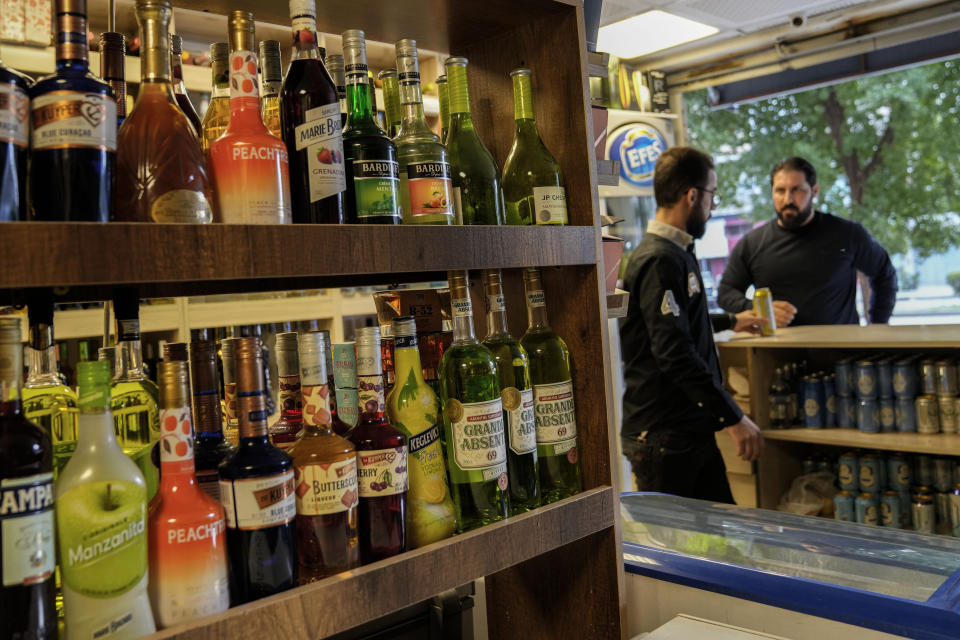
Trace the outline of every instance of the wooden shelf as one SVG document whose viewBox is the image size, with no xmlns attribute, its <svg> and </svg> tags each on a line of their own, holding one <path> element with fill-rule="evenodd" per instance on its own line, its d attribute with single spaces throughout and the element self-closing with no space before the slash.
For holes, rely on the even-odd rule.
<svg viewBox="0 0 960 640">
<path fill-rule="evenodd" d="M 960 434 L 878 433 L 864 433 L 854 429 L 841 429 L 837 428 L 821 429 L 798 428 L 777 430 L 765 429 L 762 433 L 766 439 L 809 443 L 812 444 L 893 451 L 942 455 L 960 455 Z"/>
<path fill-rule="evenodd" d="M 504 521 L 312 584 L 231 609 L 221 614 L 159 632 L 147 638 L 203 639 L 235 637 L 252 638 L 317 638 L 340 632 L 429 598 L 436 594 L 508 568 L 613 526 L 613 514 L 618 512 L 615 502 L 618 498 L 612 487 L 606 486 L 587 491 L 562 501 Z M 331 605 L 339 610 L 331 615 Z"/>
<path fill-rule="evenodd" d="M 874 349 L 918 348 L 923 349 L 960 348 L 960 325 L 900 325 L 896 326 L 882 325 L 859 326 L 855 325 L 832 325 L 828 326 L 804 326 L 780 328 L 773 336 L 759 337 L 746 334 L 736 334 L 729 340 L 718 345 L 722 348 L 795 348 Z"/>
</svg>

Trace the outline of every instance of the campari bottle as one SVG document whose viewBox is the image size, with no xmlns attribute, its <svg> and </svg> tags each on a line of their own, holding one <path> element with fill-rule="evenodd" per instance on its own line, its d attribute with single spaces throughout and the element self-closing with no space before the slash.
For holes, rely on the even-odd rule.
<svg viewBox="0 0 960 640">
<path fill-rule="evenodd" d="M 386 420 L 380 345 L 379 327 L 358 328 L 356 342 L 357 354 L 358 396 L 361 412 L 359 423 L 349 436 L 357 451 L 359 495 L 359 522 L 360 556 L 362 564 L 368 564 L 403 552 L 406 548 L 405 517 L 408 484 L 407 463 L 407 437 Z"/>
<path fill-rule="evenodd" d="M 149 592 L 157 626 L 164 628 L 223 611 L 229 607 L 224 511 L 222 505 L 205 493 L 198 485 L 194 465 L 194 442 L 191 416 L 188 365 L 183 361 L 164 361 L 159 364 L 160 415 L 161 435 L 159 442 L 161 473 L 160 489 L 149 505 L 148 518 L 149 562 L 150 572 Z"/>
<path fill-rule="evenodd" d="M 132 639 L 154 632 L 155 626 L 148 593 L 147 489 L 143 474 L 117 444 L 110 409 L 110 376 L 106 361 L 78 362 L 79 416 L 77 448 L 56 482 L 57 509 L 56 514 L 60 564 L 63 585 L 66 640 L 102 637 Z"/>
<path fill-rule="evenodd" d="M 198 486 L 215 500 L 220 501 L 218 466 L 236 451 L 236 447 L 225 439 L 222 430 L 221 407 L 219 389 L 219 381 L 214 343 L 209 341 L 195 341 L 190 344 L 190 361 L 193 389 L 193 412 L 196 430 L 195 439 L 194 460 Z"/>
<path fill-rule="evenodd" d="M 276 333 L 275 351 L 277 363 L 279 392 L 278 399 L 281 417 L 269 430 L 271 443 L 284 450 L 289 450 L 294 444 L 302 428 L 302 405 L 300 371 L 298 352 L 298 334 L 294 332 Z"/>
<path fill-rule="evenodd" d="M 291 219 L 291 204 L 289 182 L 289 161 L 286 145 L 265 127 L 261 115 L 258 82 L 257 55 L 255 51 L 254 22 L 252 13 L 235 9 L 228 18 L 230 49 L 230 119 L 226 132 L 211 144 L 209 154 L 209 167 L 213 179 L 217 210 L 221 221 L 229 223 L 260 224 L 290 223 Z"/>
<path fill-rule="evenodd" d="M 358 531 L 358 512 L 357 459 L 354 444 L 333 432 L 325 348 L 321 332 L 305 332 L 300 334 L 301 387 L 303 400 L 303 434 L 290 451 L 294 461 L 297 502 L 297 516 L 296 521 L 299 583 L 304 584 L 359 566 L 360 554 Z"/>
<path fill-rule="evenodd" d="M 27 199 L 26 195 L 30 105 L 28 92 L 32 79 L 0 63 L 0 222 L 25 220 L 27 210 Z"/>
<path fill-rule="evenodd" d="M 359 419 L 357 368 L 355 342 L 335 343 L 332 348 L 333 356 L 333 376 L 335 404 L 333 412 L 333 429 L 339 435 L 346 437 L 357 424 Z"/>
</svg>

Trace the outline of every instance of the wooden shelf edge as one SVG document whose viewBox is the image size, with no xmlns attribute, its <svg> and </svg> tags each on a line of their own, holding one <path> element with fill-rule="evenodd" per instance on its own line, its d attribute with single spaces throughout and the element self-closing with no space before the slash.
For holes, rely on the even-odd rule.
<svg viewBox="0 0 960 640">
<path fill-rule="evenodd" d="M 948 348 L 960 348 L 960 325 L 901 325 L 897 326 L 881 325 L 832 325 L 828 326 L 804 326 L 780 328 L 775 335 L 765 337 L 737 334 L 729 340 L 718 344 L 720 348 L 776 348 L 791 349 L 812 348 L 853 350 L 860 349 L 903 349 L 916 348 L 925 349 Z"/>
<path fill-rule="evenodd" d="M 794 429 L 763 429 L 764 438 L 772 440 L 788 441 L 831 446 L 844 446 L 891 451 L 945 455 L 960 455 L 960 434 L 948 434 L 944 433 L 930 434 L 886 432 L 876 433 L 863 433 L 855 429 L 830 428 L 826 429 L 813 429 L 798 428 Z"/>
<path fill-rule="evenodd" d="M 229 610 L 221 614 L 164 630 L 147 637 L 156 640 L 163 638 L 261 638 L 265 637 L 308 638 L 322 637 L 352 628 L 476 579 L 497 572 L 613 526 L 618 509 L 613 487 L 605 486 L 586 491 L 562 501 L 405 554 Z"/>
</svg>

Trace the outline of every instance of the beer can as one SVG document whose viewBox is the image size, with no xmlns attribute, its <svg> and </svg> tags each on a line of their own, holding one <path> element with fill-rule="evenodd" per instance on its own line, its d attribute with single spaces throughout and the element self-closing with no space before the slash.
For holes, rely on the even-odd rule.
<svg viewBox="0 0 960 640">
<path fill-rule="evenodd" d="M 861 360 L 856 362 L 856 383 L 859 398 L 877 398 L 877 393 L 876 370 L 875 362 L 868 360 Z"/>
<path fill-rule="evenodd" d="M 880 484 L 881 476 L 880 468 L 881 462 L 876 454 L 867 454 L 859 457 L 858 462 L 858 481 L 860 492 L 877 493 L 883 489 Z"/>
<path fill-rule="evenodd" d="M 916 396 L 918 384 L 917 370 L 913 359 L 903 359 L 895 362 L 893 366 L 893 391 L 896 396 L 900 398 L 908 398 L 912 399 Z"/>
<path fill-rule="evenodd" d="M 954 486 L 950 492 L 950 522 L 953 535 L 960 538 L 960 482 Z"/>
<path fill-rule="evenodd" d="M 915 531 L 923 533 L 935 533 L 936 519 L 936 510 L 933 498 L 928 495 L 921 495 L 915 497 L 912 502 L 912 523 Z"/>
<path fill-rule="evenodd" d="M 879 407 L 876 399 L 868 398 L 863 398 L 858 401 L 857 412 L 857 427 L 861 432 L 868 433 L 878 433 L 880 429 L 879 420 Z"/>
<path fill-rule="evenodd" d="M 856 519 L 858 523 L 870 525 L 879 525 L 879 502 L 875 493 L 865 493 L 858 494 L 855 501 Z"/>
<path fill-rule="evenodd" d="M 838 424 L 835 376 L 829 375 L 823 378 L 824 412 L 824 422 L 827 427 L 836 427 Z"/>
<path fill-rule="evenodd" d="M 883 432 L 892 432 L 896 431 L 895 407 L 895 400 L 891 397 L 879 397 L 879 414 L 880 430 Z"/>
<path fill-rule="evenodd" d="M 936 394 L 946 396 L 957 396 L 958 390 L 957 369 L 953 362 L 949 360 L 936 361 Z"/>
<path fill-rule="evenodd" d="M 850 492 L 857 492 L 859 489 L 859 461 L 856 452 L 847 452 L 840 456 L 838 463 L 838 484 L 842 490 Z"/>
<path fill-rule="evenodd" d="M 846 489 L 835 494 L 833 499 L 834 503 L 834 518 L 839 521 L 856 522 L 855 500 L 853 494 Z"/>
<path fill-rule="evenodd" d="M 857 402 L 856 398 L 848 396 L 837 396 L 837 419 L 839 428 L 857 428 Z"/>
<path fill-rule="evenodd" d="M 898 491 L 909 491 L 911 484 L 911 468 L 906 458 L 898 454 L 889 457 L 887 460 L 887 470 L 888 486 L 892 489 Z"/>
<path fill-rule="evenodd" d="M 753 298 L 753 306 L 754 314 L 767 320 L 767 324 L 762 325 L 762 335 L 773 335 L 776 330 L 776 319 L 774 311 L 772 294 L 770 288 L 764 287 L 755 290 Z"/>
<path fill-rule="evenodd" d="M 912 397 L 896 397 L 895 420 L 897 431 L 902 432 L 917 432 L 917 417 L 915 399 Z"/>
<path fill-rule="evenodd" d="M 841 359 L 835 363 L 836 391 L 837 395 L 841 397 L 856 395 L 856 385 L 852 359 Z"/>
<path fill-rule="evenodd" d="M 957 405 L 956 398 L 952 396 L 937 396 L 940 428 L 942 433 L 957 433 L 958 429 L 958 424 Z"/>
<path fill-rule="evenodd" d="M 950 525 L 950 492 L 939 492 L 935 494 L 936 519 L 938 524 Z"/>
<path fill-rule="evenodd" d="M 898 494 L 900 499 L 901 511 L 901 528 L 909 528 L 912 524 L 912 503 L 913 499 L 910 491 L 900 491 Z"/>
<path fill-rule="evenodd" d="M 935 395 L 937 391 L 937 386 L 936 363 L 932 360 L 923 360 L 920 365 L 919 388 L 922 395 Z"/>
<path fill-rule="evenodd" d="M 889 358 L 884 358 L 876 362 L 876 372 L 877 378 L 878 394 L 881 398 L 894 396 L 893 379 L 893 361 Z"/>
<path fill-rule="evenodd" d="M 954 484 L 954 474 L 955 462 L 952 458 L 937 457 L 934 461 L 934 474 L 933 485 L 937 491 L 948 491 Z"/>
<path fill-rule="evenodd" d="M 915 402 L 916 408 L 917 432 L 924 434 L 934 434 L 940 432 L 939 413 L 939 406 L 936 397 L 932 395 L 924 395 L 916 398 Z"/>
<path fill-rule="evenodd" d="M 823 385 L 821 379 L 813 375 L 804 378 L 804 425 L 808 428 L 815 428 L 819 429 L 825 427 L 824 416 L 825 414 L 823 396 Z"/>
<path fill-rule="evenodd" d="M 933 487 L 935 478 L 935 463 L 933 457 L 924 455 L 915 456 L 916 466 L 914 476 L 915 482 L 919 483 L 919 488 L 924 488 Z"/>
<path fill-rule="evenodd" d="M 900 494 L 896 491 L 887 491 L 881 496 L 880 509 L 880 521 L 882 526 L 897 528 L 901 528 L 902 524 Z"/>
</svg>

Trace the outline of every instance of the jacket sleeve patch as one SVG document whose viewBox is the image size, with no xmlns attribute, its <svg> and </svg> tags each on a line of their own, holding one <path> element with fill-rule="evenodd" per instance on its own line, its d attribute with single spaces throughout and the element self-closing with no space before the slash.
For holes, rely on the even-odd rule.
<svg viewBox="0 0 960 640">
<path fill-rule="evenodd" d="M 672 290 L 667 289 L 664 293 L 661 303 L 660 308 L 662 314 L 665 315 L 671 314 L 677 317 L 680 315 L 680 310 L 673 293 Z"/>
</svg>

